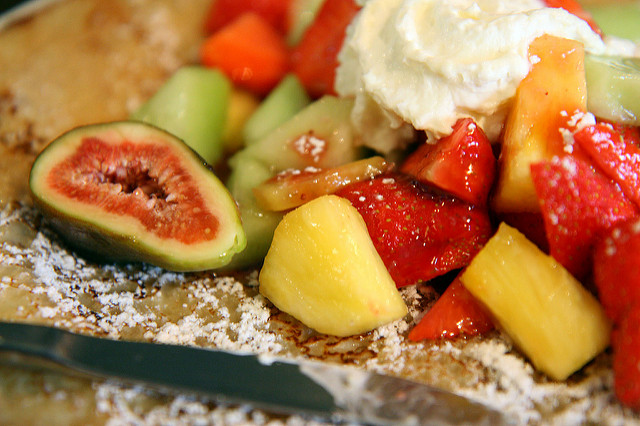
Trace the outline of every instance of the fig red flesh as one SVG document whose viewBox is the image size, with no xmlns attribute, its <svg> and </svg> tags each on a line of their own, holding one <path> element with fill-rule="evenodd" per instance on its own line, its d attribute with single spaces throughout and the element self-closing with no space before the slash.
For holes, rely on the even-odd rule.
<svg viewBox="0 0 640 426">
<path fill-rule="evenodd" d="M 76 200 L 100 206 L 108 212 L 136 217 L 144 226 L 147 231 L 152 232 L 163 238 L 174 238 L 185 243 L 195 243 L 215 238 L 220 223 L 208 209 L 196 185 L 188 176 L 180 160 L 169 147 L 150 144 L 135 144 L 125 141 L 118 145 L 108 144 L 96 137 L 84 139 L 73 155 L 49 171 L 48 182 L 50 187 Z"/>
</svg>

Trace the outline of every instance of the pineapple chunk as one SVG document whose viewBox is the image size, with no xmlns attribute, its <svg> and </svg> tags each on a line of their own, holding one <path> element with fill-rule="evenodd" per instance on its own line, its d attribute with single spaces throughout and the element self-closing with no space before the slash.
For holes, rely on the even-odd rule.
<svg viewBox="0 0 640 426">
<path fill-rule="evenodd" d="M 266 256 L 259 276 L 260 292 L 277 307 L 318 332 L 339 336 L 347 336 L 366 332 L 386 323 L 402 318 L 407 312 L 407 308 L 394 283 L 372 243 L 363 219 L 354 207 L 345 199 L 332 195 L 326 195 L 307 203 L 286 215 L 276 229 L 272 244 Z"/>
<path fill-rule="evenodd" d="M 530 165 L 563 153 L 564 143 L 560 129 L 571 128 L 569 124 L 575 112 L 586 112 L 586 81 L 584 67 L 584 49 L 582 44 L 576 41 L 545 35 L 534 40 L 529 49 L 529 55 L 534 64 L 526 78 L 519 85 L 506 123 L 502 147 L 500 155 L 498 180 L 492 203 L 495 210 L 501 212 L 539 212 L 538 201 L 530 174 Z"/>
<path fill-rule="evenodd" d="M 610 334 L 610 323 L 598 302 L 572 275 L 551 257 L 541 251 L 517 230 L 503 223 L 496 233 L 476 256 L 461 276 L 461 280 L 467 289 L 490 310 L 496 321 L 534 365 L 538 369 L 554 379 L 563 380 L 583 366 L 608 346 Z"/>
</svg>

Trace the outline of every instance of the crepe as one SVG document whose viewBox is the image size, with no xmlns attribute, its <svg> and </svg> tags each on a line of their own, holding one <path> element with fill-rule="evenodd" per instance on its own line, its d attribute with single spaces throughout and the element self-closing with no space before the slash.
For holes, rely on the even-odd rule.
<svg viewBox="0 0 640 426">
<path fill-rule="evenodd" d="M 438 289 L 428 285 L 412 286 L 401 290 L 410 312 L 405 318 L 361 336 L 338 338 L 318 334 L 276 309 L 257 292 L 257 270 L 224 276 L 213 272 L 175 273 L 146 265 L 107 265 L 91 262 L 68 249 L 33 209 L 27 183 L 29 170 L 36 154 L 57 135 L 78 125 L 123 119 L 146 99 L 181 65 L 196 62 L 203 20 L 210 0 L 72 0 L 35 3 L 38 7 L 3 20 L 0 29 L 0 319 L 47 324 L 78 332 L 111 338 L 201 346 L 344 364 L 417 380 L 457 392 L 501 410 L 520 423 L 640 423 L 640 417 L 618 405 L 613 394 L 610 354 L 605 353 L 565 382 L 554 382 L 537 373 L 499 331 L 483 337 L 432 343 L 412 343 L 405 335 L 436 298 Z M 182 424 L 205 423 L 234 424 L 304 424 L 310 421 L 296 417 L 282 417 L 244 407 L 220 405 L 189 395 L 162 393 L 112 382 L 66 376 L 60 373 L 0 364 L 0 424 Z"/>
</svg>

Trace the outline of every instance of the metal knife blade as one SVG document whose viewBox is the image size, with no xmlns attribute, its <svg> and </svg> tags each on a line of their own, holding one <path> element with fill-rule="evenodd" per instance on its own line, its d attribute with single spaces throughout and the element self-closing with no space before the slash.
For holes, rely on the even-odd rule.
<svg viewBox="0 0 640 426">
<path fill-rule="evenodd" d="M 52 327 L 19 323 L 0 322 L 0 351 L 18 353 L 55 363 L 66 368 L 96 377 L 117 379 L 167 390 L 193 393 L 207 397 L 219 402 L 246 403 L 273 413 L 294 414 L 336 422 L 355 422 L 369 424 L 485 424 L 496 425 L 510 423 L 501 413 L 456 394 L 399 378 L 372 373 L 359 369 L 310 361 L 294 362 L 260 356 L 183 346 L 113 340 L 82 335 Z"/>
</svg>

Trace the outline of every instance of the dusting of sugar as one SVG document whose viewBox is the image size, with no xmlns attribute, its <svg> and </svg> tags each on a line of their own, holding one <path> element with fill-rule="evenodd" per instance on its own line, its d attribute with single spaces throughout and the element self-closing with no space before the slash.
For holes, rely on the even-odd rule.
<svg viewBox="0 0 640 426">
<path fill-rule="evenodd" d="M 292 142 L 292 145 L 296 152 L 302 155 L 307 155 L 311 157 L 314 162 L 319 162 L 321 155 L 326 151 L 327 147 L 326 141 L 311 134 L 304 134 Z"/>
<path fill-rule="evenodd" d="M 162 405 L 147 409 L 141 407 L 139 401 L 158 396 L 141 387 L 125 388 L 116 383 L 107 382 L 95 386 L 96 392 L 96 405 L 99 413 L 109 413 L 109 418 L 105 426 L 131 425 L 214 425 L 245 426 L 249 425 L 288 426 L 304 425 L 309 426 L 324 424 L 297 416 L 291 416 L 283 420 L 269 416 L 260 410 L 256 410 L 244 405 L 232 405 L 221 403 L 212 408 L 209 402 L 193 396 L 177 396 L 171 400 L 169 404 Z"/>
<path fill-rule="evenodd" d="M 120 338 L 131 338 L 131 329 L 139 332 L 136 336 L 150 341 L 209 347 L 252 353 L 290 356 L 279 333 L 271 329 L 271 310 L 267 302 L 256 290 L 258 274 L 254 271 L 241 282 L 233 278 L 168 272 L 157 267 L 95 266 L 69 253 L 45 230 L 33 234 L 33 239 L 22 245 L 3 242 L 0 252 L 0 267 L 23 267 L 25 271 L 9 280 L 2 278 L 2 285 L 21 289 L 41 299 L 32 318 L 44 319 L 62 327 Z M 416 285 L 399 289 L 409 311 L 405 318 L 378 328 L 366 336 L 366 352 L 373 354 L 361 364 L 362 368 L 386 374 L 420 377 L 420 370 L 430 368 L 428 364 L 419 365 L 420 357 L 440 359 L 446 356 L 453 364 L 479 365 L 492 379 L 453 385 L 456 392 L 510 414 L 521 424 L 583 422 L 601 423 L 602 418 L 627 423 L 637 418 L 612 403 L 611 369 L 594 366 L 584 374 L 586 378 L 577 383 L 559 383 L 543 381 L 502 336 L 460 344 L 448 341 L 434 345 L 407 341 L 406 336 L 423 312 L 423 296 Z M 276 424 L 273 419 L 247 407 L 213 406 L 197 399 L 179 396 L 145 410 L 136 409 L 136 401 L 147 396 L 149 391 L 138 387 L 122 387 L 107 383 L 94 384 L 98 412 L 109 414 L 108 424 Z M 0 227 L 32 220 L 32 212 L 27 209 L 16 215 L 14 211 L 0 212 Z M 564 401 L 562 411 L 550 419 L 541 417 L 540 406 L 554 406 L 558 397 Z M 288 417 L 285 424 L 309 424 L 308 419 Z M 175 310 L 163 311 L 167 303 L 175 305 Z M 4 289 L 0 285 L 0 298 Z"/>
<path fill-rule="evenodd" d="M 477 127 L 477 125 L 473 122 L 471 122 L 467 127 L 467 132 L 469 135 L 474 133 L 476 131 Z"/>
<path fill-rule="evenodd" d="M 564 169 L 568 172 L 570 177 L 576 176 L 577 174 L 577 165 L 574 160 L 570 157 L 565 157 L 563 158 L 558 160 Z"/>
</svg>

